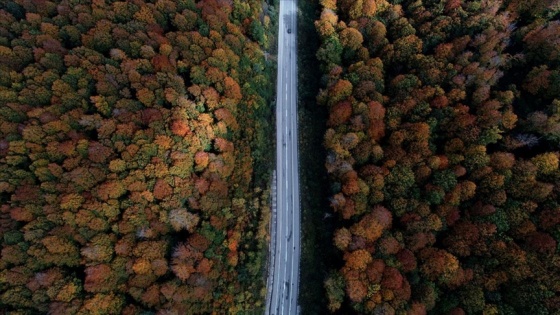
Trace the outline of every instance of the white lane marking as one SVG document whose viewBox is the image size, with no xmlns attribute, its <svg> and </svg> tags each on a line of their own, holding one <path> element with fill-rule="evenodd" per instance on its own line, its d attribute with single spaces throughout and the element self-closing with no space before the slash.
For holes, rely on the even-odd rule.
<svg viewBox="0 0 560 315">
<path fill-rule="evenodd" d="M 291 152 L 292 164 L 292 178 L 294 179 L 292 189 L 292 230 L 293 234 L 297 234 L 293 230 L 299 231 L 299 203 L 298 160 L 297 113 L 297 72 L 296 74 L 297 58 L 292 59 L 290 57 L 291 79 L 291 88 L 293 88 L 291 108 L 293 108 L 294 116 L 291 122 L 293 138 L 292 141 L 292 146 L 293 152 Z M 293 289 L 291 290 L 292 296 L 292 300 L 289 305 L 289 313 L 291 313 L 292 304 L 297 310 L 298 286 L 298 269 L 299 257 L 297 254 L 296 247 L 299 248 L 299 234 L 297 239 L 293 236 L 293 254 L 291 264 L 291 268 L 290 281 L 291 279 Z M 292 39 L 293 48 L 297 50 L 297 44 L 296 39 L 297 29 L 295 25 L 296 21 L 294 18 L 294 25 L 291 26 L 294 30 L 294 36 Z M 292 14 L 296 14 L 295 1 L 291 1 Z M 294 242 L 298 242 L 297 247 Z M 294 263 L 296 264 L 296 268 L 294 268 Z"/>
</svg>

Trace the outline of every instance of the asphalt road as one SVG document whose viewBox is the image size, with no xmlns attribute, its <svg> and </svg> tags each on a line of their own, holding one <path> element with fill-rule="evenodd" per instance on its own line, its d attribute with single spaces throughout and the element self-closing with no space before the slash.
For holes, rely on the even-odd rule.
<svg viewBox="0 0 560 315">
<path fill-rule="evenodd" d="M 276 115 L 276 144 L 277 150 L 276 165 L 276 208 L 273 217 L 271 237 L 271 258 L 270 271 L 266 314 L 282 315 L 299 314 L 298 303 L 300 247 L 300 218 L 297 119 L 297 86 L 296 29 L 297 9 L 295 0 L 280 0 L 279 19 L 278 65 Z"/>
</svg>

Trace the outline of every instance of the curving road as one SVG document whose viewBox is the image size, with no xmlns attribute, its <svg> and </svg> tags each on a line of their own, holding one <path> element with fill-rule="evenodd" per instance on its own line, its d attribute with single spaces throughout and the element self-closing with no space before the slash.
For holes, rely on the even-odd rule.
<svg viewBox="0 0 560 315">
<path fill-rule="evenodd" d="M 271 261 L 269 272 L 268 291 L 266 307 L 266 314 L 275 315 L 290 315 L 299 313 L 298 304 L 300 245 L 300 219 L 297 120 L 297 82 L 296 29 L 297 9 L 295 0 L 280 0 L 279 19 L 277 96 L 276 109 L 276 144 L 277 150 L 276 165 L 276 208 L 273 207 L 273 216 L 271 234 Z"/>
</svg>

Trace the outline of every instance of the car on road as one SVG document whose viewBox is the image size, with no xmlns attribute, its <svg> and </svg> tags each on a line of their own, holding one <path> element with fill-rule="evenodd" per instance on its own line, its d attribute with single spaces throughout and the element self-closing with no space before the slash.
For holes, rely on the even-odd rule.
<svg viewBox="0 0 560 315">
<path fill-rule="evenodd" d="M 288 34 L 291 34 L 292 33 L 291 28 L 288 28 L 287 31 Z"/>
</svg>

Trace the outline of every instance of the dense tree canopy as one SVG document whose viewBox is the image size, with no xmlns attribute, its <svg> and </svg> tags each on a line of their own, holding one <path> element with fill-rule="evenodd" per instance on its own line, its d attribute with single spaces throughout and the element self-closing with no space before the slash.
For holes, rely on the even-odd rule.
<svg viewBox="0 0 560 315">
<path fill-rule="evenodd" d="M 384 314 L 555 314 L 560 311 L 560 274 L 558 266 L 560 232 L 559 107 L 560 103 L 558 50 L 560 46 L 558 7 L 556 1 L 384 1 L 339 1 L 321 1 L 323 11 L 315 24 L 322 43 L 316 55 L 322 66 L 324 85 L 316 99 L 329 110 L 324 143 L 327 150 L 326 167 L 331 179 L 331 206 L 338 219 L 333 241 L 342 258 L 341 263 L 324 281 L 330 311 L 345 313 Z"/>
<path fill-rule="evenodd" d="M 262 287 L 263 250 L 266 228 L 263 220 L 267 197 L 257 184 L 252 166 L 262 160 L 270 111 L 271 73 L 264 54 L 272 26 L 269 14 L 275 10 L 256 1 L 192 0 L 123 1 L 13 0 L 0 2 L 0 310 L 20 314 L 138 314 L 160 310 L 175 314 L 214 313 L 221 314 L 260 310 L 263 304 Z"/>
</svg>

